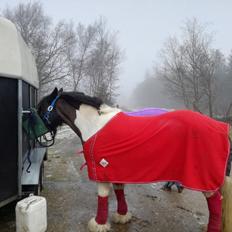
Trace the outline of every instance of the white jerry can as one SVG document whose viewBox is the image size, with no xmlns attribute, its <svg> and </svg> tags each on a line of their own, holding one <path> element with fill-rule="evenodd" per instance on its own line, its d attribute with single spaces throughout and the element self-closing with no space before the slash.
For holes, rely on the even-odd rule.
<svg viewBox="0 0 232 232">
<path fill-rule="evenodd" d="M 45 232 L 47 229 L 47 207 L 46 200 L 44 197 L 32 195 L 18 202 L 16 206 L 16 232 Z"/>
</svg>

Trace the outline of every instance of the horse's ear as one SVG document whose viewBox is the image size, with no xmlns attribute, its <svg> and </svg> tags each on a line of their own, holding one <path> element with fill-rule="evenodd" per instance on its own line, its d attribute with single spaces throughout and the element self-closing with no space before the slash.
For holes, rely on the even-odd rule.
<svg viewBox="0 0 232 232">
<path fill-rule="evenodd" d="M 55 86 L 55 88 L 51 94 L 50 96 L 53 100 L 58 94 L 58 90 Z"/>
<path fill-rule="evenodd" d="M 63 88 L 59 89 L 58 93 L 59 95 L 63 92 Z"/>
</svg>

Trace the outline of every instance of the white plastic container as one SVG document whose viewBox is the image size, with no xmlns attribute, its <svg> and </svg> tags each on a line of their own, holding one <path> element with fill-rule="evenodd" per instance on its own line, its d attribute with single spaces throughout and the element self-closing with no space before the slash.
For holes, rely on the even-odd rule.
<svg viewBox="0 0 232 232">
<path fill-rule="evenodd" d="M 44 197 L 32 195 L 18 202 L 16 206 L 16 232 L 45 232 L 47 229 L 47 207 L 46 200 Z"/>
</svg>

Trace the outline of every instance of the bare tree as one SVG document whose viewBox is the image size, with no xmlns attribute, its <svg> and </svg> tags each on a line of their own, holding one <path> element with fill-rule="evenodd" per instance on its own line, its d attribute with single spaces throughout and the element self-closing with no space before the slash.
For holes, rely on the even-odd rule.
<svg viewBox="0 0 232 232">
<path fill-rule="evenodd" d="M 115 34 L 110 33 L 106 28 L 106 21 L 101 18 L 89 26 L 85 26 L 80 23 L 77 27 L 75 37 L 75 44 L 66 49 L 66 55 L 68 62 L 68 68 L 69 72 L 68 76 L 69 88 L 75 91 L 82 89 L 89 94 L 102 98 L 106 103 L 113 103 L 116 93 L 120 61 L 121 63 L 122 54 L 121 50 L 117 46 Z"/>
<path fill-rule="evenodd" d="M 11 8 L 6 8 L 3 12 L 3 16 L 14 22 L 17 28 L 20 32 L 24 40 L 29 47 L 36 51 L 40 49 L 44 46 L 46 46 L 44 42 L 45 37 L 46 38 L 51 26 L 51 18 L 45 15 L 43 11 L 43 9 L 41 3 L 37 2 L 33 2 L 33 3 L 30 2 L 26 4 L 20 3 L 14 8 L 10 9 Z"/>
<path fill-rule="evenodd" d="M 225 86 L 227 87 L 227 91 L 226 91 L 228 98 L 228 104 L 227 104 L 228 106 L 226 110 L 226 116 L 232 115 L 232 50 L 231 52 L 228 59 L 228 66 L 226 78 L 226 82 Z"/>
<path fill-rule="evenodd" d="M 184 56 L 184 47 L 180 46 L 176 38 L 170 38 L 166 44 L 162 52 L 163 63 L 161 67 L 157 69 L 155 69 L 155 77 L 156 75 L 160 77 L 163 81 L 167 90 L 167 92 L 174 96 L 174 97 L 182 99 L 185 105 L 189 108 L 191 105 L 192 94 L 190 94 L 190 88 L 187 88 L 190 86 L 191 82 L 187 76 L 186 74 L 187 72 L 184 62 L 185 57 Z M 198 98 L 198 95 L 196 95 L 195 98 Z"/>
<path fill-rule="evenodd" d="M 217 108 L 219 112 L 217 113 L 219 114 L 222 112 L 225 117 L 227 117 L 232 114 L 232 52 L 229 56 L 227 61 L 226 59 L 222 53 L 218 52 L 218 58 L 221 61 L 219 66 L 218 67 L 216 75 L 221 78 L 219 84 L 218 82 L 217 95 L 218 95 L 217 102 Z"/>
<path fill-rule="evenodd" d="M 122 53 L 117 45 L 116 40 L 116 35 L 109 32 L 106 28 L 106 22 L 101 19 L 95 23 L 94 27 L 96 28 L 96 32 L 95 37 L 94 46 L 91 50 L 87 58 L 86 69 L 86 75 L 87 77 L 85 87 L 87 92 L 91 94 L 102 98 L 105 102 L 109 103 L 113 103 L 116 95 L 116 91 L 118 87 L 117 83 L 118 81 L 119 68 L 122 57 Z"/>
<path fill-rule="evenodd" d="M 206 32 L 204 27 L 199 24 L 196 19 L 187 21 L 183 29 L 183 40 L 179 42 L 177 38 L 169 39 L 161 53 L 163 60 L 162 66 L 159 70 L 159 75 L 164 82 L 170 94 L 183 100 L 187 108 L 193 109 L 199 111 L 207 111 L 211 117 L 213 116 L 214 110 L 213 108 L 215 99 L 215 86 L 216 75 L 215 75 L 218 64 L 217 52 L 210 48 L 212 36 Z"/>
<path fill-rule="evenodd" d="M 67 58 L 65 55 L 66 50 L 71 46 L 74 46 L 75 42 L 75 36 L 69 29 L 69 25 L 63 22 L 61 22 L 57 24 L 57 25 L 53 30 L 50 35 L 50 37 L 48 43 L 48 49 L 46 49 L 41 61 L 43 62 L 38 62 L 38 68 L 41 79 L 40 80 L 41 85 L 45 85 L 51 82 L 64 79 L 68 75 L 69 71 L 68 69 Z"/>
<path fill-rule="evenodd" d="M 45 91 L 49 87 L 49 83 L 62 79 L 68 75 L 67 60 L 65 54 L 65 50 L 69 47 L 75 42 L 73 36 L 73 34 L 67 33 L 69 25 L 63 22 L 59 22 L 55 27 L 52 26 L 51 19 L 43 13 L 43 9 L 41 3 L 37 2 L 30 2 L 25 4 L 20 2 L 15 8 L 11 9 L 7 8 L 3 13 L 4 16 L 14 22 L 17 28 L 20 32 L 24 40 L 31 49 L 35 57 L 36 61 L 37 67 L 40 83 L 40 91 Z"/>
<path fill-rule="evenodd" d="M 112 102 L 116 94 L 118 77 L 119 65 L 121 61 L 122 54 L 116 43 L 116 39 L 115 34 L 109 32 L 106 28 L 106 22 L 101 18 L 93 24 L 86 26 L 79 24 L 75 31 L 73 23 L 66 23 L 62 21 L 53 26 L 50 18 L 44 14 L 42 6 L 40 2 L 30 2 L 26 4 L 20 3 L 14 9 L 7 8 L 3 13 L 4 16 L 14 22 L 28 46 L 31 48 L 32 52 L 35 56 L 40 83 L 40 95 L 42 95 L 55 85 L 66 85 L 70 89 L 75 91 L 83 89 L 90 94 L 97 96 L 108 102 Z"/>
<path fill-rule="evenodd" d="M 69 76 L 69 80 L 71 80 L 71 88 L 73 91 L 77 91 L 79 87 L 80 89 L 82 80 L 86 77 L 85 73 L 87 68 L 86 65 L 88 57 L 90 54 L 92 48 L 93 48 L 96 37 L 96 29 L 94 26 L 90 25 L 86 27 L 84 25 L 80 24 L 77 27 L 75 35 L 75 43 L 70 46 L 66 49 L 66 54 L 68 62 Z"/>
<path fill-rule="evenodd" d="M 183 104 L 180 104 L 175 98 L 171 98 L 167 97 L 166 91 L 164 90 L 164 86 L 162 82 L 159 78 L 155 78 L 151 73 L 147 72 L 143 81 L 139 83 L 138 83 L 131 96 L 130 102 L 132 106 L 133 107 L 137 108 L 144 107 L 156 107 L 172 109 L 175 108 L 183 108 Z"/>
</svg>

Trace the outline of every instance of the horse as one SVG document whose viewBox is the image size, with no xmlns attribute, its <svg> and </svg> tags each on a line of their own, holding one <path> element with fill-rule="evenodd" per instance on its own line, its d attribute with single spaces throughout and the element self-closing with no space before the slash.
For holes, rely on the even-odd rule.
<svg viewBox="0 0 232 232">
<path fill-rule="evenodd" d="M 229 150 L 228 132 L 229 128 L 227 124 L 213 120 L 206 116 L 192 111 L 174 111 L 156 116 L 136 116 L 124 114 L 119 108 L 109 107 L 99 98 L 86 95 L 80 92 L 64 92 L 55 88 L 52 93 L 42 98 L 37 107 L 38 113 L 47 128 L 55 134 L 59 126 L 66 124 L 75 132 L 80 139 L 83 146 L 84 154 L 87 164 L 89 179 L 97 182 L 98 194 L 98 203 L 96 217 L 90 219 L 88 223 L 88 230 L 92 232 L 106 232 L 110 230 L 110 225 L 108 221 L 108 198 L 112 184 L 117 201 L 117 210 L 113 216 L 113 222 L 124 224 L 131 221 L 132 216 L 129 211 L 124 192 L 125 184 L 158 182 L 159 181 L 172 181 L 179 182 L 184 187 L 193 190 L 200 191 L 204 194 L 209 210 L 208 232 L 221 232 L 222 204 L 222 196 L 220 190 L 224 182 Z M 166 152 L 167 144 L 173 144 L 169 147 L 172 151 Z M 126 133 L 126 138 L 121 138 L 121 133 Z M 175 161 L 177 159 L 177 166 L 170 164 Z M 143 143 L 147 143 L 145 147 L 141 147 Z M 202 126 L 204 132 L 199 132 Z M 143 139 L 146 134 L 149 138 Z M 119 124 L 114 124 L 120 119 Z M 137 124 L 143 127 L 137 128 Z M 133 152 L 129 148 L 133 146 Z M 192 139 L 187 139 L 188 135 Z M 153 136 L 157 140 L 151 139 Z M 140 137 L 136 138 L 135 134 Z M 184 124 L 192 124 L 187 126 Z"/>
</svg>

